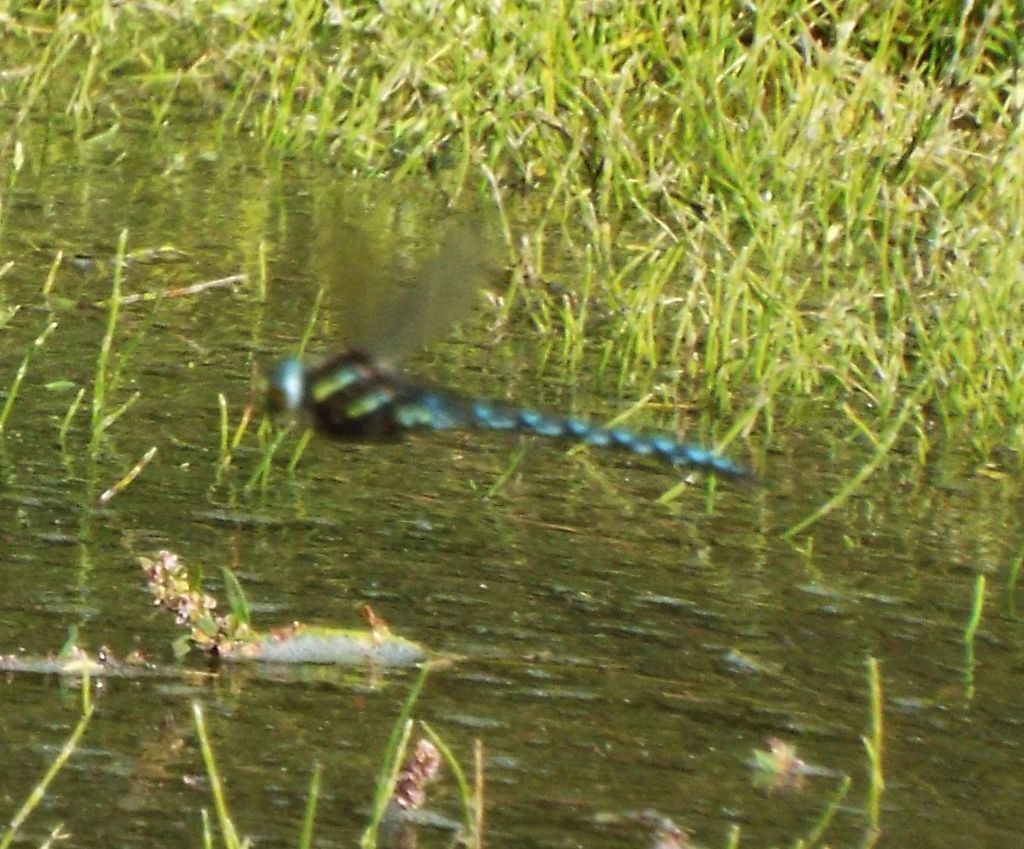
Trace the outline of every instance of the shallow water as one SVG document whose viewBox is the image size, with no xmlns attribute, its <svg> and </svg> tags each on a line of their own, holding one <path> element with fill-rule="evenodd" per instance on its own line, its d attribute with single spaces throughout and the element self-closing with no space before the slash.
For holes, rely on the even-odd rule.
<svg viewBox="0 0 1024 849">
<path fill-rule="evenodd" d="M 432 674 L 413 713 L 437 729 L 469 770 L 474 738 L 484 743 L 489 846 L 641 846 L 650 840 L 645 810 L 671 817 L 707 846 L 724 846 L 730 826 L 742 828 L 742 846 L 787 843 L 809 833 L 846 773 L 853 783 L 825 838 L 830 845 L 859 845 L 867 831 L 868 764 L 860 737 L 869 732 L 868 656 L 881 663 L 885 726 L 882 845 L 1014 846 L 1022 810 L 1022 627 L 1015 606 L 1013 566 L 1021 556 L 1018 482 L 977 472 L 963 456 L 939 451 L 925 469 L 898 455 L 846 505 L 791 544 L 781 534 L 840 488 L 870 456 L 824 409 L 812 424 L 789 429 L 765 452 L 733 453 L 757 466 L 759 486 L 693 484 L 671 512 L 655 500 L 678 479 L 667 469 L 635 458 L 491 434 L 439 434 L 392 445 L 344 446 L 315 438 L 292 476 L 282 451 L 266 489 L 244 490 L 259 454 L 251 432 L 230 471 L 218 480 L 219 392 L 228 397 L 233 427 L 247 398 L 253 357 L 264 366 L 297 348 L 323 275 L 333 274 L 311 349 L 328 351 L 354 281 L 407 277 L 437 236 L 438 212 L 375 183 L 325 191 L 329 175 L 261 165 L 238 150 L 168 173 L 161 149 L 137 145 L 101 162 L 72 159 L 57 146 L 20 177 L 6 212 L 2 259 L 16 262 L 2 283 L 2 305 L 24 305 L 0 335 L 0 386 L 8 386 L 32 340 L 52 318 L 60 325 L 32 361 L 0 447 L 4 584 L 0 589 L 0 652 L 56 652 L 72 625 L 88 649 L 138 650 L 171 669 L 163 676 L 104 680 L 84 743 L 23 831 L 37 843 L 60 821 L 83 846 L 196 844 L 210 797 L 190 715 L 193 701 L 203 704 L 239 829 L 266 845 L 296 841 L 312 763 L 325 767 L 316 838 L 323 845 L 352 845 L 364 824 L 388 734 L 415 673 L 325 669 L 209 668 L 198 658 L 173 666 L 174 624 L 151 608 L 136 557 L 170 547 L 220 590 L 219 564 L 234 568 L 263 626 L 295 621 L 354 626 L 366 601 L 401 634 L 463 659 Z M 633 401 L 570 386 L 539 366 L 530 335 L 494 342 L 485 310 L 410 362 L 416 370 L 464 389 L 610 417 Z M 262 239 L 270 267 L 268 300 L 252 286 L 123 308 L 114 349 L 121 370 L 109 404 L 140 398 L 109 430 L 94 461 L 87 455 L 89 395 L 61 451 L 57 431 L 78 386 L 90 387 L 107 314 L 85 304 L 109 295 L 109 262 L 122 227 L 130 229 L 129 250 L 174 245 L 181 258 L 129 267 L 124 292 L 154 291 L 256 270 Z M 0 745 L 2 810 L 14 813 L 78 719 L 79 699 L 74 681 L 18 672 L 0 688 Z M 834 772 L 789 789 L 756 788 L 748 761 L 770 736 L 793 743 L 806 761 Z M 101 509 L 95 500 L 153 445 L 158 457 L 126 492 Z M 962 640 L 978 575 L 987 575 L 984 611 L 971 657 Z M 53 312 L 39 293 L 57 250 L 90 256 L 58 272 Z M 455 784 L 448 775 L 430 792 L 430 812 L 458 819 Z M 325 263 L 322 228 L 334 227 L 337 256 Z M 448 845 L 447 831 L 423 828 L 424 845 Z"/>
</svg>

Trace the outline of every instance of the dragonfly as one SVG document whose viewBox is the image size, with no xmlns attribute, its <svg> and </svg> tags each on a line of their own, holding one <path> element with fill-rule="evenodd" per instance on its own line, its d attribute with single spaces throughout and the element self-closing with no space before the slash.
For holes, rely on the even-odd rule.
<svg viewBox="0 0 1024 849">
<path fill-rule="evenodd" d="M 728 458 L 708 448 L 680 440 L 667 432 L 644 432 L 622 427 L 606 427 L 575 416 L 554 414 L 502 401 L 475 398 L 401 373 L 364 347 L 357 345 L 311 366 L 294 357 L 284 359 L 272 374 L 267 387 L 268 410 L 300 417 L 325 436 L 348 441 L 390 441 L 418 431 L 477 430 L 526 434 L 628 452 L 641 457 L 652 457 L 671 466 L 694 469 L 731 478 L 747 478 L 747 472 Z M 437 296 L 437 291 L 452 287 L 451 277 L 467 270 L 479 272 L 481 267 L 468 255 L 473 248 L 462 235 L 449 239 L 407 292 L 410 299 L 446 302 L 452 299 Z M 393 339 L 410 334 L 398 326 L 387 336 Z M 407 309 L 402 312 L 423 313 L 422 309 Z"/>
</svg>

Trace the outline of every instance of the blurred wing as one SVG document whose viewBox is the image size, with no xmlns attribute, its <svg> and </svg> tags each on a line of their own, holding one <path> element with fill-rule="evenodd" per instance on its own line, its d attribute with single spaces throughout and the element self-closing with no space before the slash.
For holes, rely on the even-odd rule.
<svg viewBox="0 0 1024 849">
<path fill-rule="evenodd" d="M 332 313 L 341 325 L 334 331 L 342 347 L 370 352 L 386 360 L 394 361 L 442 336 L 451 325 L 466 314 L 476 302 L 479 290 L 498 281 L 501 268 L 493 242 L 486 237 L 484 227 L 467 219 L 459 219 L 449 226 L 437 250 L 425 263 L 411 281 L 385 277 L 380 271 L 381 263 L 373 258 L 382 254 L 382 246 L 371 242 L 365 234 L 362 239 L 352 238 L 354 229 L 348 228 L 346 237 L 339 238 L 337 230 L 319 237 L 315 261 L 338 306 Z"/>
<path fill-rule="evenodd" d="M 385 310 L 374 340 L 366 340 L 371 350 L 388 360 L 417 350 L 445 334 L 452 324 L 464 317 L 477 302 L 479 291 L 497 280 L 500 269 L 494 250 L 484 235 L 482 228 L 467 221 L 458 221 L 450 226 L 436 253 L 425 263 L 410 284 L 397 293 L 391 308 Z"/>
</svg>

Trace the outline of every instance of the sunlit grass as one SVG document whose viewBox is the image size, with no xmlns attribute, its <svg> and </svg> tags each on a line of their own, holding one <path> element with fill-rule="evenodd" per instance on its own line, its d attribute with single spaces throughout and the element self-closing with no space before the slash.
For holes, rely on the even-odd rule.
<svg viewBox="0 0 1024 849">
<path fill-rule="evenodd" d="M 875 845 L 881 834 L 881 798 L 885 788 L 883 764 L 884 743 L 883 698 L 880 668 L 878 660 L 871 656 L 867 662 L 870 699 L 870 724 L 869 733 L 863 736 L 862 740 L 870 765 L 866 810 L 868 821 L 868 831 L 863 844 L 865 848 Z"/>
<path fill-rule="evenodd" d="M 225 849 L 238 849 L 250 845 L 250 840 L 240 838 L 229 808 L 223 781 L 220 776 L 213 750 L 206 727 L 204 716 L 200 705 L 196 702 L 193 706 L 193 713 L 200 747 L 207 775 L 209 779 L 218 824 Z M 212 846 L 211 832 L 208 819 L 204 809 L 204 845 Z"/>
<path fill-rule="evenodd" d="M 130 469 L 109 488 L 100 495 L 97 501 L 98 506 L 106 506 L 117 496 L 124 492 L 138 477 L 145 468 L 153 459 L 156 455 L 158 450 L 157 446 L 152 446 L 145 453 Z"/>
<path fill-rule="evenodd" d="M 567 369 L 594 368 L 633 396 L 654 389 L 669 402 L 684 400 L 721 418 L 750 417 L 746 431 L 769 435 L 796 398 L 847 407 L 871 429 L 885 431 L 911 400 L 919 419 L 937 422 L 986 457 L 999 445 L 1019 450 L 1024 440 L 1024 348 L 1018 281 L 1024 264 L 1024 155 L 1021 93 L 1011 61 L 1023 46 L 1009 7 L 961 15 L 939 4 L 903 2 L 868 10 L 858 4 L 726 3 L 569 4 L 553 9 L 508 3 L 410 2 L 398 8 L 301 0 L 283 7 L 243 4 L 155 6 L 97 1 L 72 7 L 23 8 L 9 36 L 24 73 L 5 85 L 19 107 L 0 147 L 2 167 L 10 169 L 16 143 L 31 148 L 30 120 L 60 97 L 82 141 L 112 130 L 111 114 L 148 112 L 154 128 L 188 117 L 195 97 L 216 104 L 220 133 L 255 132 L 268 151 L 331 160 L 346 170 L 392 178 L 429 174 L 454 199 L 467 190 L 488 193 L 501 209 L 511 261 L 527 268 L 514 309 L 529 309 L 534 326 L 563 339 L 555 348 Z M 565 282 L 571 302 L 542 286 L 568 262 L 586 272 Z M 920 427 L 920 457 L 931 449 L 926 427 Z"/>
<path fill-rule="evenodd" d="M 969 617 L 964 629 L 965 664 L 964 677 L 965 697 L 968 702 L 974 698 L 976 688 L 975 681 L 975 638 L 981 619 L 984 607 L 986 587 L 986 579 L 984 574 L 980 574 L 976 577 Z"/>
<path fill-rule="evenodd" d="M 0 412 L 0 436 L 4 433 L 18 397 L 20 389 L 34 354 L 45 345 L 47 338 L 57 329 L 58 323 L 52 320 L 45 327 L 26 352 L 17 370 L 7 391 L 5 402 Z"/>
</svg>

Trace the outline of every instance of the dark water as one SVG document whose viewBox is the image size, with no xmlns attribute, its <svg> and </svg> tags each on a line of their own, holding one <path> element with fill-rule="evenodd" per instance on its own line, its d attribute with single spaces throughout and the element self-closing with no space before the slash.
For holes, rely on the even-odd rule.
<svg viewBox="0 0 1024 849">
<path fill-rule="evenodd" d="M 489 846 L 645 846 L 651 838 L 639 812 L 654 810 L 689 828 L 702 845 L 722 846 L 735 825 L 745 846 L 787 844 L 809 832 L 847 773 L 853 784 L 825 838 L 831 846 L 860 846 L 867 830 L 868 764 L 860 737 L 869 732 L 868 656 L 881 662 L 885 728 L 881 845 L 1006 847 L 1020 841 L 1024 631 L 1015 607 L 1013 567 L 1022 554 L 1018 482 L 978 473 L 963 456 L 939 451 L 924 469 L 899 456 L 844 506 L 791 545 L 780 534 L 839 489 L 870 455 L 823 409 L 814 425 L 790 429 L 765 452 L 736 455 L 757 464 L 763 486 L 691 486 L 672 513 L 655 500 L 677 480 L 663 468 L 613 454 L 569 454 L 558 444 L 451 433 L 387 446 L 342 446 L 315 439 L 292 476 L 281 453 L 267 489 L 244 490 L 259 454 L 251 433 L 230 472 L 218 481 L 218 392 L 228 397 L 234 426 L 248 396 L 250 366 L 296 350 L 323 274 L 333 275 L 311 348 L 322 351 L 345 316 L 345 291 L 364 274 L 377 286 L 408 273 L 435 241 L 441 215 L 428 190 L 398 194 L 382 183 L 338 187 L 336 177 L 195 145 L 185 169 L 168 169 L 177 148 L 133 144 L 97 162 L 42 145 L 7 197 L 1 260 L 16 263 L 3 279 L 0 306 L 23 305 L 0 335 L 0 386 L 7 387 L 31 342 L 51 319 L 60 325 L 33 361 L 0 447 L 1 652 L 57 651 L 73 625 L 85 647 L 143 652 L 170 667 L 174 625 L 150 606 L 135 558 L 171 547 L 219 588 L 219 564 L 235 569 L 263 626 L 292 622 L 359 625 L 358 607 L 366 601 L 401 634 L 465 659 L 432 675 L 416 708 L 470 769 L 474 738 L 484 742 Z M 106 680 L 96 695 L 98 710 L 81 747 L 22 833 L 37 844 L 59 821 L 83 846 L 197 846 L 210 798 L 190 714 L 193 701 L 203 704 L 238 827 L 263 845 L 295 844 L 312 763 L 324 764 L 317 844 L 352 846 L 364 824 L 386 740 L 415 673 L 241 668 L 212 674 L 195 658 L 164 676 Z M 591 393 L 537 367 L 538 340 L 528 329 L 495 342 L 485 309 L 411 363 L 419 370 L 468 390 L 609 416 L 634 400 Z M 125 226 L 131 250 L 172 245 L 184 254 L 176 261 L 130 266 L 124 292 L 156 291 L 257 269 L 262 240 L 271 272 L 266 302 L 249 286 L 123 309 L 113 350 L 121 373 L 110 406 L 141 396 L 88 457 L 89 394 L 61 451 L 57 431 L 78 386 L 90 387 L 107 313 L 84 305 L 109 294 L 109 259 Z M 79 716 L 74 681 L 14 673 L 0 686 L 0 801 L 8 818 L 42 774 Z M 773 735 L 795 745 L 804 760 L 834 772 L 789 790 L 755 788 L 747 761 Z M 158 459 L 106 509 L 95 499 L 153 445 Z M 971 661 L 962 639 L 978 575 L 987 575 L 984 610 Z M 39 292 L 57 250 L 91 257 L 59 270 L 52 313 Z M 431 812 L 459 818 L 454 784 L 447 775 L 431 794 Z M 447 845 L 450 834 L 425 828 L 422 845 Z"/>
</svg>

